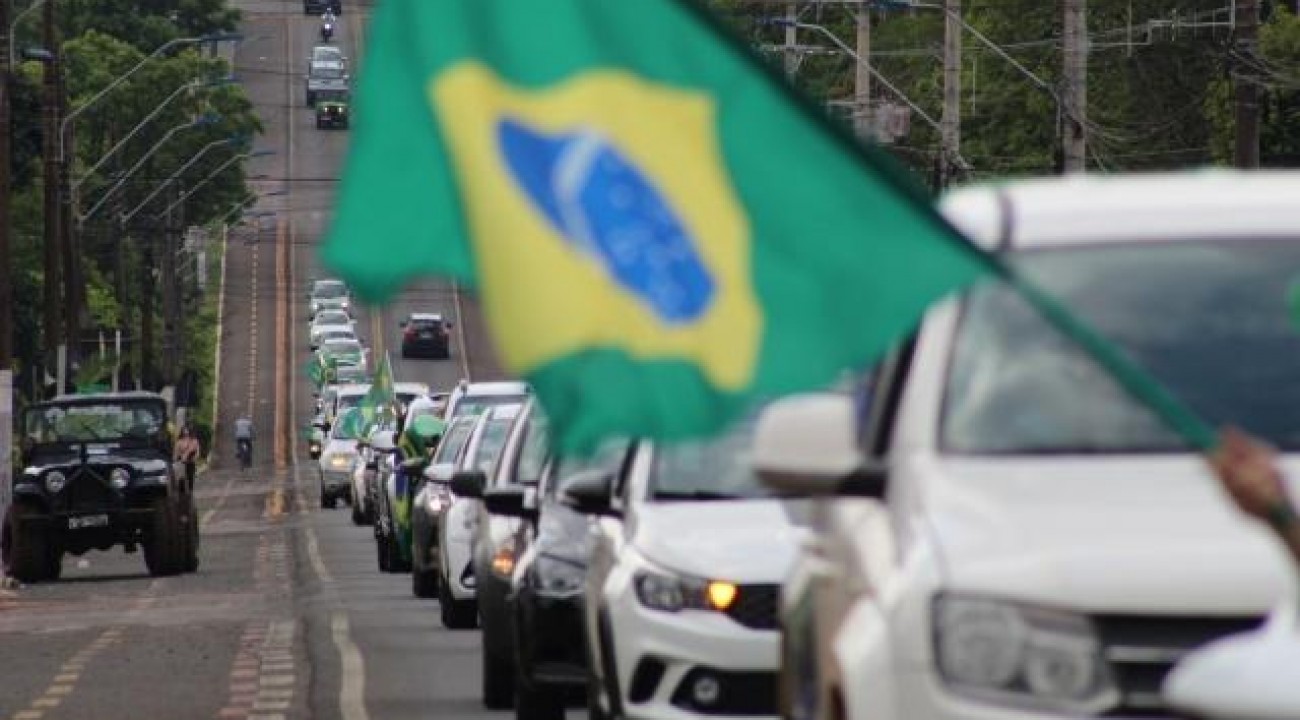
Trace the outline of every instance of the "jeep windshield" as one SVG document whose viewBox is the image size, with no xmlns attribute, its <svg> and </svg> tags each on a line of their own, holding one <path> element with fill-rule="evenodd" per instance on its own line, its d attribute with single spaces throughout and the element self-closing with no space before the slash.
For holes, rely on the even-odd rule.
<svg viewBox="0 0 1300 720">
<path fill-rule="evenodd" d="M 1288 450 L 1300 446 L 1300 333 L 1287 305 L 1300 284 L 1300 241 L 1239 240 L 1225 241 L 1184 241 L 1105 245 L 1022 252 L 1014 259 L 1019 269 L 1124 352 L 1213 427 L 1233 424 Z M 1113 380 L 1071 342 L 1049 327 L 1015 292 L 993 282 L 973 289 L 966 299 L 950 361 L 940 443 L 948 452 L 986 454 L 1181 452 L 1186 446 L 1144 407 L 1128 397 Z"/>
<path fill-rule="evenodd" d="M 46 445 L 92 443 L 150 443 L 157 439 L 164 426 L 164 411 L 161 403 L 104 401 L 100 402 L 37 406 L 26 411 L 23 417 L 23 438 L 32 445 Z"/>
</svg>

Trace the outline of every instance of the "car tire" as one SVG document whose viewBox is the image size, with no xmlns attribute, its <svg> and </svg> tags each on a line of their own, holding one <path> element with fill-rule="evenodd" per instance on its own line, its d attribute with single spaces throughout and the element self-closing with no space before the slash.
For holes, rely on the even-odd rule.
<svg viewBox="0 0 1300 720">
<path fill-rule="evenodd" d="M 482 693 L 485 707 L 494 710 L 509 710 L 515 705 L 515 670 L 512 658 L 495 656 L 489 649 L 486 640 L 483 644 L 482 661 Z"/>
<path fill-rule="evenodd" d="M 151 517 L 149 531 L 144 544 L 144 557 L 146 566 L 150 574 L 156 577 L 169 576 L 179 573 L 184 565 L 184 538 L 180 515 L 172 499 L 168 497 L 154 498 L 151 504 Z"/>
<path fill-rule="evenodd" d="M 364 514 L 356 501 L 350 502 L 351 510 L 351 519 L 354 525 L 358 526 L 362 526 L 366 525 L 366 518 Z"/>
<path fill-rule="evenodd" d="M 323 489 L 322 489 L 320 501 L 321 509 L 329 509 L 331 510 L 335 508 L 337 504 L 337 498 Z"/>
<path fill-rule="evenodd" d="M 412 584 L 412 591 L 415 597 L 422 598 L 433 598 L 438 596 L 439 577 L 436 571 L 424 569 L 415 569 L 413 568 L 411 572 Z"/>
<path fill-rule="evenodd" d="M 473 629 L 477 623 L 477 607 L 474 601 L 464 601 L 458 600 L 451 595 L 447 580 L 438 579 L 437 595 L 440 608 L 440 620 L 445 628 L 451 630 Z"/>
<path fill-rule="evenodd" d="M 395 573 L 409 572 L 409 568 L 401 556 L 400 549 L 396 540 L 387 533 L 382 540 L 384 551 L 387 555 L 386 562 L 386 572 Z"/>
<path fill-rule="evenodd" d="M 515 684 L 515 720 L 566 720 L 564 695 L 560 688 L 543 683 L 533 683 L 528 681 L 521 670 L 517 668 Z"/>
<path fill-rule="evenodd" d="M 4 521 L 3 536 L 3 560 L 7 572 L 22 583 L 34 583 L 53 578 L 49 577 L 51 549 L 51 544 L 48 531 L 32 525 L 25 520 L 36 513 L 33 509 L 21 503 L 15 503 L 11 507 Z"/>
</svg>

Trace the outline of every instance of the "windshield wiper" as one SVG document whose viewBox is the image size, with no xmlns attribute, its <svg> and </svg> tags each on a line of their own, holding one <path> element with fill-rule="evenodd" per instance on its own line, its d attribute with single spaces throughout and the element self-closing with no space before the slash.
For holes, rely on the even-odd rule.
<svg viewBox="0 0 1300 720">
<path fill-rule="evenodd" d="M 654 498 L 664 500 L 697 500 L 701 501 L 745 499 L 749 496 L 705 490 L 678 491 L 674 490 L 661 490 L 655 492 Z"/>
</svg>

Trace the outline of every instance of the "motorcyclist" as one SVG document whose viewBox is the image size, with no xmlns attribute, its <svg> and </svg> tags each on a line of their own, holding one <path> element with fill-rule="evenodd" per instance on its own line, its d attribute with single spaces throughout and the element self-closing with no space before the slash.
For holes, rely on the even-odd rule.
<svg viewBox="0 0 1300 720">
<path fill-rule="evenodd" d="M 245 413 L 235 420 L 235 437 L 237 445 L 237 453 L 241 458 L 246 457 L 248 464 L 251 464 L 253 436 L 253 423 Z"/>
<path fill-rule="evenodd" d="M 322 22 L 320 30 L 322 41 L 329 42 L 332 38 L 336 21 L 337 20 L 332 7 L 329 7 L 321 17 Z"/>
</svg>

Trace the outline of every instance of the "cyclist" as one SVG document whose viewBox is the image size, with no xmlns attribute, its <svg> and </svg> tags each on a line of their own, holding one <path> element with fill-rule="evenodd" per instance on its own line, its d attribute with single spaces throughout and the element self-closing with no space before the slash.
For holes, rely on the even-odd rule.
<svg viewBox="0 0 1300 720">
<path fill-rule="evenodd" d="M 237 445 L 237 453 L 245 467 L 251 465 L 253 434 L 253 424 L 246 413 L 235 420 L 235 437 Z"/>
</svg>

